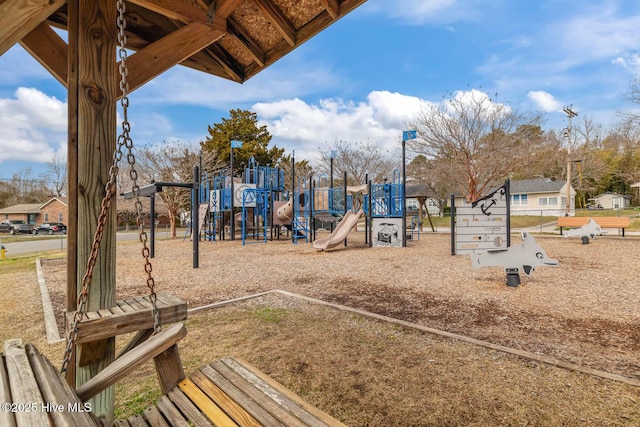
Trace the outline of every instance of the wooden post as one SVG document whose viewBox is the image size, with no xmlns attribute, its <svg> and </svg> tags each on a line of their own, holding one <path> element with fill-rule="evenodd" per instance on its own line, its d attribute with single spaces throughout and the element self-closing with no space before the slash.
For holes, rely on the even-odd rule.
<svg viewBox="0 0 640 427">
<path fill-rule="evenodd" d="M 78 295 L 82 287 L 82 280 L 90 253 L 98 218 L 116 142 L 116 103 L 117 99 L 116 54 L 117 29 L 116 24 L 116 5 L 114 0 L 69 0 L 69 9 L 75 13 L 69 20 L 69 57 L 70 67 L 77 60 L 77 69 L 70 68 L 70 74 L 76 73 L 76 78 L 69 78 L 69 115 L 70 223 L 70 247 L 75 243 L 75 250 L 69 260 L 69 275 L 75 277 L 75 283 L 69 282 L 69 295 Z M 113 306 L 115 302 L 115 240 L 116 210 L 114 201 L 108 216 L 98 257 L 94 269 L 87 310 L 92 311 Z M 103 360 L 84 367 L 76 367 L 76 386 L 83 384 L 115 359 L 115 338 L 109 338 Z M 113 386 L 91 400 L 93 412 L 110 422 L 113 418 L 114 395 Z M 77 144 L 70 143 L 77 131 Z M 76 306 L 69 298 L 68 305 Z"/>
<path fill-rule="evenodd" d="M 68 159 L 67 163 L 68 179 L 67 256 L 67 312 L 76 310 L 77 269 L 78 261 L 77 253 L 78 233 L 78 210 L 78 111 L 78 44 L 77 40 L 78 22 L 78 0 L 69 0 L 67 4 L 68 10 L 68 78 L 67 82 L 68 94 Z M 74 387 L 76 382 L 75 369 L 75 352 L 68 365 L 67 380 L 70 386 Z"/>
</svg>

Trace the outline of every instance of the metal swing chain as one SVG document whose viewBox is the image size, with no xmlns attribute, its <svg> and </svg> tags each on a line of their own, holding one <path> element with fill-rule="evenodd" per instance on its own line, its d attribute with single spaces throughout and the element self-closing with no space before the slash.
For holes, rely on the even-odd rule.
<svg viewBox="0 0 640 427">
<path fill-rule="evenodd" d="M 128 96 L 129 86 L 127 81 L 128 69 L 126 62 L 127 56 L 126 46 L 127 38 L 125 31 L 126 27 L 125 10 L 125 0 L 117 0 L 118 20 L 118 41 L 119 45 L 118 52 L 120 63 L 119 71 L 121 76 L 120 87 L 122 93 L 120 102 L 122 107 L 123 113 L 122 132 L 118 139 L 118 146 L 123 145 L 127 147 L 127 160 L 130 166 L 129 175 L 132 181 L 132 191 L 135 196 L 136 218 L 139 231 L 139 239 L 143 246 L 142 250 L 142 254 L 145 261 L 144 269 L 147 274 L 146 284 L 149 290 L 149 296 L 152 307 L 152 313 L 154 321 L 154 333 L 160 332 L 161 328 L 157 303 L 157 296 L 155 292 L 155 281 L 152 275 L 152 265 L 150 261 L 150 250 L 147 245 L 148 241 L 148 236 L 144 228 L 144 218 L 140 196 L 140 189 L 137 182 L 138 174 L 135 168 L 136 159 L 133 150 L 133 142 L 130 136 L 130 124 L 128 120 L 128 113 L 129 101 Z M 151 222 L 156 218 L 150 218 Z"/>
<path fill-rule="evenodd" d="M 119 31 L 118 36 L 120 65 L 119 70 L 121 76 L 120 87 L 122 94 L 120 102 L 123 110 L 122 132 L 118 137 L 112 165 L 109 170 L 109 180 L 105 187 L 105 195 L 101 203 L 101 209 L 98 217 L 97 226 L 86 268 L 82 281 L 82 288 L 77 301 L 77 309 L 74 315 L 66 346 L 61 371 L 62 375 L 66 373 L 71 359 L 72 351 L 78 336 L 78 325 L 86 313 L 89 289 L 92 282 L 92 276 L 104 232 L 108 211 L 116 194 L 117 185 L 118 165 L 123 156 L 122 147 L 127 147 L 127 159 L 131 168 L 129 174 L 133 182 L 132 189 L 136 197 L 136 214 L 137 222 L 140 232 L 140 240 L 143 244 L 142 254 L 145 260 L 145 271 L 147 275 L 147 283 L 154 321 L 154 333 L 158 333 L 161 329 L 157 304 L 157 296 L 154 289 L 155 282 L 151 274 L 150 252 L 147 246 L 148 237 L 143 227 L 142 205 L 139 195 L 140 188 L 137 184 L 137 172 L 135 168 L 135 157 L 132 150 L 133 143 L 130 137 L 130 125 L 127 114 L 129 102 L 128 95 L 128 84 L 126 78 L 128 74 L 126 63 L 127 54 L 125 48 L 127 39 L 125 31 L 126 27 L 124 0 L 118 0 L 117 5 L 118 17 L 117 22 Z"/>
</svg>

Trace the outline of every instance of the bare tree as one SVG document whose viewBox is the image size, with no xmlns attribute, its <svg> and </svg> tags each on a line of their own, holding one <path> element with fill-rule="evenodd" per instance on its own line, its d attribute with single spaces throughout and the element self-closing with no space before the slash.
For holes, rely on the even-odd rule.
<svg viewBox="0 0 640 427">
<path fill-rule="evenodd" d="M 54 155 L 51 161 L 47 163 L 47 171 L 41 177 L 49 184 L 48 187 L 53 189 L 52 193 L 59 198 L 67 194 L 67 164 L 64 158 L 57 155 Z"/>
<path fill-rule="evenodd" d="M 365 184 L 367 175 L 373 181 L 381 182 L 385 178 L 391 178 L 395 165 L 398 169 L 401 163 L 400 159 L 392 159 L 388 153 L 372 141 L 362 142 L 355 144 L 344 141 L 336 141 L 332 150 L 321 151 L 321 158 L 319 162 L 318 170 L 329 175 L 330 171 L 331 158 L 333 154 L 335 180 L 342 182 L 343 178 L 342 174 L 347 171 L 347 180 L 349 185 L 354 185 Z"/>
<path fill-rule="evenodd" d="M 284 188 L 288 191 L 292 191 L 293 188 L 297 186 L 301 179 L 305 179 L 312 175 L 314 171 L 308 160 L 295 160 L 295 172 L 292 167 L 292 158 L 290 155 L 286 155 L 278 162 L 277 167 L 284 172 Z M 295 173 L 296 184 L 292 182 L 294 171 Z"/>
<path fill-rule="evenodd" d="M 142 175 L 147 181 L 185 183 L 193 181 L 193 166 L 200 164 L 200 153 L 186 144 L 178 142 L 166 143 L 156 146 L 144 146 L 138 149 L 139 168 Z M 190 209 L 190 190 L 183 188 L 166 186 L 159 195 L 167 211 L 170 223 L 171 237 L 176 238 L 176 222 L 179 218 L 181 211 Z M 217 157 L 213 151 L 208 151 L 203 154 L 202 162 L 203 170 L 212 171 L 218 169 L 219 165 Z"/>
<path fill-rule="evenodd" d="M 30 204 L 41 203 L 47 200 L 51 194 L 45 183 L 42 179 L 30 179 L 31 169 L 27 169 L 14 173 L 11 179 L 0 182 L 0 207 L 4 207 L 19 204 Z"/>
<path fill-rule="evenodd" d="M 458 92 L 450 99 L 438 105 L 432 105 L 423 109 L 411 127 L 417 130 L 417 139 L 409 141 L 407 145 L 412 150 L 429 158 L 447 164 L 441 169 L 449 171 L 448 178 L 454 186 L 456 192 L 461 192 L 468 201 L 475 200 L 490 190 L 493 185 L 509 177 L 511 172 L 530 161 L 533 154 L 542 143 L 539 114 L 521 112 L 506 104 L 495 102 L 482 92 L 474 90 L 468 92 Z"/>
</svg>

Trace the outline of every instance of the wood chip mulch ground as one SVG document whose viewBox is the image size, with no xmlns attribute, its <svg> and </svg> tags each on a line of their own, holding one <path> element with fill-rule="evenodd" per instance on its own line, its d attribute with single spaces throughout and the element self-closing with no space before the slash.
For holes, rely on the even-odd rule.
<svg viewBox="0 0 640 427">
<path fill-rule="evenodd" d="M 157 289 L 167 291 L 187 301 L 190 308 L 275 289 L 280 289 L 475 338 L 580 365 L 633 378 L 640 379 L 640 265 L 638 261 L 640 239 L 608 237 L 594 239 L 587 246 L 576 238 L 537 236 L 537 241 L 549 256 L 559 260 L 559 267 L 540 267 L 529 276 L 521 275 L 521 286 L 507 287 L 504 270 L 495 267 L 472 270 L 468 256 L 451 256 L 449 234 L 422 234 L 420 241 L 409 242 L 407 248 L 367 248 L 362 232 L 350 234 L 347 246 L 321 252 L 314 250 L 310 244 L 294 244 L 286 240 L 243 245 L 238 241 L 201 242 L 199 268 L 192 268 L 192 243 L 181 239 L 157 241 L 153 267 Z M 118 244 L 117 298 L 146 294 L 146 289 L 140 243 Z M 43 260 L 43 269 L 57 316 L 64 311 L 66 266 L 64 260 Z M 519 237 L 514 235 L 512 244 L 519 243 Z"/>
</svg>

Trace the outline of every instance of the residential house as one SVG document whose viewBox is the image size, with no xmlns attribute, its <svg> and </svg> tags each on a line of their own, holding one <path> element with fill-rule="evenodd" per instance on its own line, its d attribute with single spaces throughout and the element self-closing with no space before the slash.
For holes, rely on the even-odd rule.
<svg viewBox="0 0 640 427">
<path fill-rule="evenodd" d="M 534 178 L 536 179 L 516 180 L 510 180 L 510 209 L 511 215 L 559 216 L 565 216 L 566 210 L 567 184 L 564 180 L 554 180 L 547 178 Z M 570 187 L 570 209 L 569 216 L 575 216 L 575 197 L 576 193 L 573 187 Z M 455 202 L 457 207 L 464 205 L 464 198 L 457 196 Z"/>
<path fill-rule="evenodd" d="M 563 180 L 554 180 L 547 178 L 535 178 L 537 179 L 517 180 L 510 181 L 511 205 L 510 203 L 511 215 L 561 216 L 565 216 L 567 212 L 567 182 Z M 575 199 L 576 193 L 572 185 L 569 189 L 570 199 L 570 207 L 569 216 L 575 216 Z"/>
<path fill-rule="evenodd" d="M 0 220 L 6 219 L 19 220 L 23 220 L 29 224 L 38 226 L 46 222 L 61 222 L 66 224 L 68 217 L 68 204 L 66 198 L 52 197 L 44 203 L 28 204 L 20 204 L 0 209 Z"/>
<path fill-rule="evenodd" d="M 613 192 L 604 192 L 588 200 L 596 207 L 601 207 L 604 209 L 610 209 L 617 210 L 624 209 L 630 206 L 632 197 Z"/>
<path fill-rule="evenodd" d="M 438 201 L 437 195 L 431 186 L 424 184 L 406 185 L 406 192 L 405 203 L 408 214 L 414 212 L 424 217 L 428 214 L 432 216 L 438 216 L 441 212 L 440 204 Z"/>
</svg>

